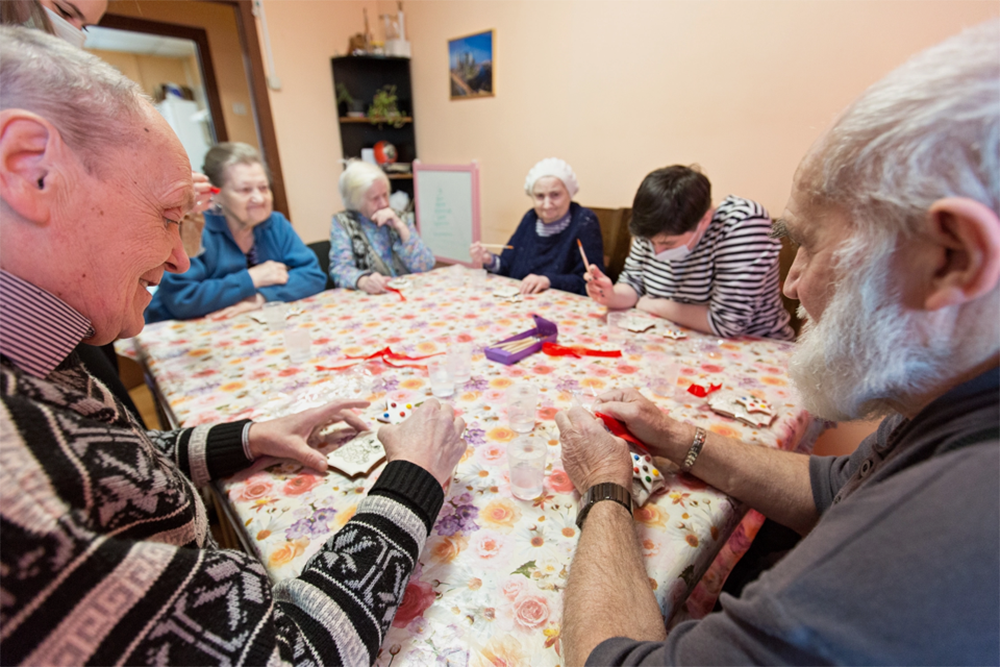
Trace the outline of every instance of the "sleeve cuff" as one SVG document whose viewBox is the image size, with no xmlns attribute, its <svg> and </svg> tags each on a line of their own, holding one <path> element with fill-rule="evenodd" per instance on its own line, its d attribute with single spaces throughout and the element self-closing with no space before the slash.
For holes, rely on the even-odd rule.
<svg viewBox="0 0 1000 667">
<path fill-rule="evenodd" d="M 245 439 L 252 420 L 240 420 L 238 421 L 216 425 L 209 430 L 206 457 L 206 461 L 210 478 L 216 479 L 230 475 L 243 469 L 252 464 L 252 459 L 249 455 L 248 441 Z"/>
<path fill-rule="evenodd" d="M 413 463 L 406 461 L 393 461 L 388 464 L 370 491 L 368 495 L 380 495 L 392 498 L 404 504 L 420 516 L 429 534 L 443 504 L 444 494 L 441 485 L 428 471 Z"/>
</svg>

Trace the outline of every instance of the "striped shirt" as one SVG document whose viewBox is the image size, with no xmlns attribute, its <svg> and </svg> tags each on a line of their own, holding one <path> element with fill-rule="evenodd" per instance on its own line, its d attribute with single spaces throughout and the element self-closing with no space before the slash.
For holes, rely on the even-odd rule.
<svg viewBox="0 0 1000 667">
<path fill-rule="evenodd" d="M 795 336 L 788 324 L 790 318 L 781 301 L 778 262 L 781 242 L 769 237 L 771 221 L 766 210 L 756 202 L 729 195 L 717 208 L 702 238 L 686 258 L 678 261 L 660 261 L 655 259 L 652 243 L 646 239 L 634 238 L 619 283 L 631 286 L 640 297 L 645 295 L 709 307 L 708 322 L 713 334 L 725 337 L 748 335 L 790 340 Z"/>
<path fill-rule="evenodd" d="M 54 295 L 25 281 L 6 271 L 0 270 L 0 353 L 24 371 L 38 378 L 44 378 L 59 364 L 64 360 L 81 341 L 94 335 L 90 321 Z"/>
</svg>

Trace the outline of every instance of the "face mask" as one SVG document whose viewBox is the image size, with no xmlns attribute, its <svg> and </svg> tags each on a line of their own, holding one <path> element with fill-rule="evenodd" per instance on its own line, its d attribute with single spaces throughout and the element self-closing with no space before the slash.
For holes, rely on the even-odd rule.
<svg viewBox="0 0 1000 667">
<path fill-rule="evenodd" d="M 655 255 L 654 256 L 657 261 L 678 261 L 683 259 L 691 252 L 687 245 L 682 245 L 665 250 Z"/>
<path fill-rule="evenodd" d="M 48 8 L 44 8 L 55 32 L 56 36 L 78 48 L 82 48 L 86 40 L 86 34 L 82 31 Z"/>
</svg>

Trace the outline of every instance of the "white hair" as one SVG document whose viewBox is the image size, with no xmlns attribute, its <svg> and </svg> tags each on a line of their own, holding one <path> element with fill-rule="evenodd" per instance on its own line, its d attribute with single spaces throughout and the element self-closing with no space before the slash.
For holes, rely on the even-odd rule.
<svg viewBox="0 0 1000 667">
<path fill-rule="evenodd" d="M 387 187 L 389 186 L 388 177 L 379 167 L 370 163 L 358 160 L 350 160 L 339 179 L 339 189 L 342 200 L 347 209 L 357 211 L 361 209 L 369 189 L 379 180 L 384 181 Z"/>
<path fill-rule="evenodd" d="M 988 21 L 920 53 L 864 92 L 840 117 L 815 150 L 806 167 L 809 196 L 817 203 L 838 206 L 850 217 L 858 230 L 876 240 L 914 234 L 923 222 L 932 203 L 944 197 L 968 197 L 1000 212 L 1000 21 Z"/>
<path fill-rule="evenodd" d="M 42 31 L 10 26 L 0 26 L 0 109 L 23 109 L 39 115 L 55 126 L 65 143 L 75 151 L 90 171 L 103 162 L 102 158 L 109 148 L 126 144 L 132 134 L 126 129 L 148 112 L 148 98 L 137 85 L 104 61 Z"/>
<path fill-rule="evenodd" d="M 579 185 L 576 175 L 568 163 L 561 159 L 552 157 L 544 159 L 535 164 L 526 176 L 525 185 L 525 191 L 528 196 L 532 196 L 535 183 L 541 178 L 551 176 L 561 180 L 571 199 L 579 192 Z"/>
</svg>

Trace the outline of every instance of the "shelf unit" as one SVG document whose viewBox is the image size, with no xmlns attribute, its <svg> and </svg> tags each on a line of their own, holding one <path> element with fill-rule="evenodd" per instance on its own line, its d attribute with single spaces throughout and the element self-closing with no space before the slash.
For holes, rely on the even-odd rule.
<svg viewBox="0 0 1000 667">
<path fill-rule="evenodd" d="M 337 84 L 344 84 L 352 97 L 366 101 L 366 110 L 377 91 L 387 85 L 395 85 L 399 111 L 405 114 L 402 128 L 396 128 L 386 122 L 381 125 L 372 124 L 368 118 L 346 116 L 344 105 L 338 107 L 338 121 L 344 158 L 361 158 L 361 148 L 371 148 L 380 140 L 388 141 L 397 148 L 397 162 L 412 163 L 417 158 L 414 121 L 412 114 L 412 94 L 409 58 L 367 55 L 335 57 L 331 59 L 331 64 L 335 91 Z M 388 174 L 394 190 L 405 190 L 413 197 L 412 174 Z"/>
</svg>

